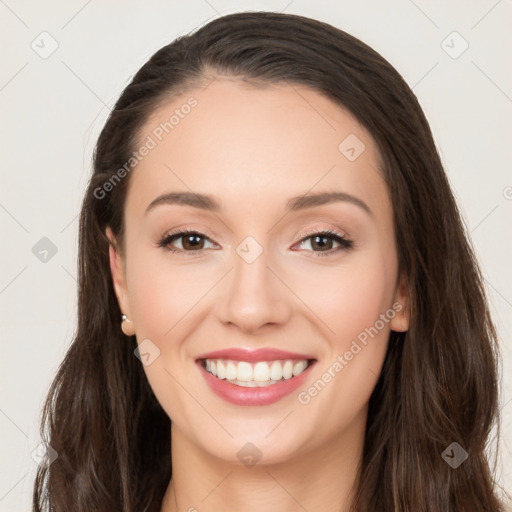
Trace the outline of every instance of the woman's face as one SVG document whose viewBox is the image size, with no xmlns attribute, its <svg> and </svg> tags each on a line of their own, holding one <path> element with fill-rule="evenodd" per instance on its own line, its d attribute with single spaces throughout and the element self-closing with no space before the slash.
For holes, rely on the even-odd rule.
<svg viewBox="0 0 512 512">
<path fill-rule="evenodd" d="M 382 367 L 390 330 L 402 331 L 408 328 L 406 285 L 397 287 L 398 272 L 391 204 L 378 167 L 378 153 L 374 141 L 353 116 L 320 94 L 300 85 L 255 88 L 239 81 L 219 77 L 205 89 L 197 89 L 176 98 L 157 110 L 140 133 L 140 161 L 132 172 L 125 207 L 125 253 L 110 252 L 111 266 L 121 311 L 133 322 L 147 378 L 160 404 L 172 420 L 173 433 L 203 452 L 227 461 L 240 462 L 245 455 L 260 457 L 262 463 L 278 462 L 328 446 L 340 439 L 363 435 L 367 404 Z M 194 234 L 168 237 L 186 229 Z M 203 367 L 207 354 L 210 373 Z M 228 349 L 231 353 L 211 354 Z"/>
</svg>

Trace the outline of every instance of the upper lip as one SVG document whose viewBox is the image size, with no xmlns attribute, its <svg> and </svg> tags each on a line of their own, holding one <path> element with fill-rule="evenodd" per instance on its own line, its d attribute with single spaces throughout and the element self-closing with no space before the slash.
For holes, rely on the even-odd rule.
<svg viewBox="0 0 512 512">
<path fill-rule="evenodd" d="M 196 360 L 207 359 L 223 359 L 243 361 L 262 361 L 285 360 L 291 359 L 294 360 L 308 360 L 315 359 L 310 355 L 285 351 L 274 348 L 264 348 L 253 350 L 242 348 L 230 348 L 206 353 L 196 358 Z"/>
</svg>

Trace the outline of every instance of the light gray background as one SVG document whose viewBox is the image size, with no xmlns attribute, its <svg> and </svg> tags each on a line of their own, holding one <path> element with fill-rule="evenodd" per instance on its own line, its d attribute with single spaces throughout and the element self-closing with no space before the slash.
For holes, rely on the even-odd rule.
<svg viewBox="0 0 512 512">
<path fill-rule="evenodd" d="M 78 210 L 90 173 L 92 148 L 115 100 L 136 70 L 160 47 L 218 15 L 245 10 L 272 10 L 309 16 L 332 24 L 358 37 L 378 51 L 395 66 L 416 93 L 429 121 L 484 272 L 492 310 L 500 335 L 503 356 L 502 435 L 498 473 L 502 484 L 512 493 L 512 361 L 511 320 L 512 316 L 511 251 L 512 177 L 510 173 L 512 133 L 511 0 L 445 1 L 408 0 L 378 1 L 313 1 L 300 0 L 236 1 L 210 0 L 137 2 L 133 0 L 28 1 L 0 0 L 0 45 L 3 55 L 0 71 L 1 153 L 0 223 L 2 238 L 0 273 L 1 367 L 0 408 L 0 511 L 29 511 L 36 463 L 30 456 L 39 443 L 38 419 L 47 388 L 73 336 L 76 319 L 76 274 Z M 31 250 L 42 237 L 50 238 L 58 252 L 43 263 Z M 47 59 L 39 55 L 51 48 L 51 37 L 59 46 Z M 464 48 L 464 39 L 470 47 L 457 58 L 452 58 Z M 45 30 L 52 36 L 39 36 Z"/>
</svg>

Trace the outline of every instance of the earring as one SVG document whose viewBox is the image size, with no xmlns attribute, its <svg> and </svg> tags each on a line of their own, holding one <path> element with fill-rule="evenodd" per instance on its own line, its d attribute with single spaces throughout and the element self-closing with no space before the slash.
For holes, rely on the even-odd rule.
<svg viewBox="0 0 512 512">
<path fill-rule="evenodd" d="M 123 332 L 126 336 L 133 336 L 135 333 L 134 327 L 132 322 L 127 317 L 124 313 L 122 316 L 121 328 Z"/>
</svg>

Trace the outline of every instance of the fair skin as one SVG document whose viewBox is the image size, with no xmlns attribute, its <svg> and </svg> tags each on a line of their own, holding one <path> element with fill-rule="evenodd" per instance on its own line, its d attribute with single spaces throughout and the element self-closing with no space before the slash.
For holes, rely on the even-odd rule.
<svg viewBox="0 0 512 512">
<path fill-rule="evenodd" d="M 132 171 L 125 206 L 125 251 L 110 249 L 111 269 L 120 309 L 129 318 L 138 343 L 149 338 L 161 353 L 151 364 L 143 367 L 156 398 L 171 419 L 173 475 L 162 505 L 161 512 L 291 511 L 347 511 L 362 454 L 368 402 L 382 368 L 390 330 L 405 331 L 409 326 L 406 284 L 399 279 L 391 203 L 378 168 L 379 156 L 375 142 L 353 116 L 320 94 L 303 86 L 278 85 L 262 89 L 220 76 L 209 87 L 190 91 L 158 108 L 139 135 L 141 142 L 192 95 L 199 103 Z M 195 358 L 206 352 L 235 347 L 254 349 L 269 347 L 312 355 L 316 360 L 301 388 L 271 404 L 255 406 L 234 405 L 213 393 L 201 374 Z M 354 340 L 390 309 L 394 313 L 360 351 L 306 404 L 298 400 L 299 392 L 307 391 L 351 346 Z M 145 213 L 152 200 L 167 192 L 189 192 L 213 195 L 222 205 L 216 213 L 188 205 L 160 204 Z M 372 213 L 352 201 L 337 201 L 286 213 L 286 203 L 291 197 L 328 191 L 347 193 L 365 203 Z M 200 251 L 190 256 L 187 235 L 172 241 L 177 254 L 157 245 L 164 236 L 179 227 L 201 233 Z M 337 147 L 351 133 L 366 145 L 360 156 L 351 162 Z M 264 252 L 250 264 L 235 251 L 248 235 L 255 239 Z M 354 242 L 348 250 L 331 238 L 325 238 L 323 248 L 309 234 L 331 229 Z M 236 454 L 249 442 L 258 448 L 262 458 L 248 468 Z"/>
</svg>

